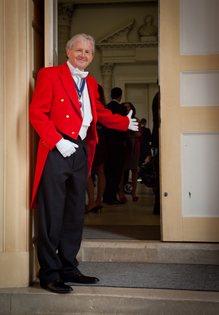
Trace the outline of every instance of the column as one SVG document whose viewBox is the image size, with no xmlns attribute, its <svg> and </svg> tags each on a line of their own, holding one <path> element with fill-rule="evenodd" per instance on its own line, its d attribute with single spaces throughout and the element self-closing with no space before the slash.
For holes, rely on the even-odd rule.
<svg viewBox="0 0 219 315">
<path fill-rule="evenodd" d="M 113 63 L 105 63 L 101 65 L 101 69 L 103 78 L 103 87 L 105 95 L 106 101 L 108 104 L 111 100 L 111 96 L 112 82 L 112 77 L 113 73 L 114 65 Z"/>
<path fill-rule="evenodd" d="M 67 59 L 66 58 L 66 51 L 65 49 L 67 41 L 70 39 L 71 21 L 71 20 L 73 13 L 73 4 L 58 3 L 58 8 L 58 64 L 60 65 L 64 63 Z"/>
</svg>

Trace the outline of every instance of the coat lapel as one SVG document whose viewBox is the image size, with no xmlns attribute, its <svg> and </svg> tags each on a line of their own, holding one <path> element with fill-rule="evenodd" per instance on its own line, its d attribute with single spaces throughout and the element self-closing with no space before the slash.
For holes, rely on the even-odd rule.
<svg viewBox="0 0 219 315">
<path fill-rule="evenodd" d="M 72 77 L 69 69 L 66 62 L 61 66 L 62 68 L 62 74 L 60 75 L 60 79 L 62 84 L 72 103 L 72 104 L 77 110 L 80 116 L 81 116 L 81 112 L 76 91 Z M 92 80 L 90 76 L 86 76 L 86 81 L 90 98 L 92 111 L 93 117 L 95 124 L 97 121 L 96 102 L 96 100 L 95 85 Z"/>
<path fill-rule="evenodd" d="M 60 74 L 60 79 L 63 86 L 71 101 L 73 106 L 75 107 L 81 117 L 81 112 L 76 91 L 74 84 L 73 79 L 71 75 L 70 71 L 67 65 L 67 63 L 65 63 L 61 66 L 62 68 L 62 74 Z"/>
</svg>

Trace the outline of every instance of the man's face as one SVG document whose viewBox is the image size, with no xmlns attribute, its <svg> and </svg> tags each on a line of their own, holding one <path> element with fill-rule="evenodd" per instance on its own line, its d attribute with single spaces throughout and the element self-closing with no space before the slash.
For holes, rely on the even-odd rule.
<svg viewBox="0 0 219 315">
<path fill-rule="evenodd" d="M 70 49 L 67 49 L 67 52 L 68 60 L 71 64 L 74 67 L 80 69 L 78 70 L 83 70 L 89 65 L 92 60 L 94 56 L 92 52 L 92 46 L 90 42 L 86 40 L 77 40 L 70 51 Z"/>
</svg>

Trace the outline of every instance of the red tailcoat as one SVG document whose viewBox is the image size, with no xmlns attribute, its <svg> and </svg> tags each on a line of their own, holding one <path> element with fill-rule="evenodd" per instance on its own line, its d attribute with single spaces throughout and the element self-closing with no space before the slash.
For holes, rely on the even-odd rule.
<svg viewBox="0 0 219 315">
<path fill-rule="evenodd" d="M 77 95 L 72 76 L 66 62 L 62 66 L 44 68 L 39 71 L 37 82 L 29 112 L 30 116 L 30 121 L 40 137 L 38 149 L 37 159 L 31 206 L 37 209 L 37 202 L 36 195 L 38 186 L 49 150 L 53 149 L 62 136 L 59 131 L 75 139 L 77 139 L 82 123 L 82 117 Z M 88 159 L 89 168 L 88 175 L 92 165 L 96 144 L 98 140 L 96 129 L 96 124 L 97 120 L 108 128 L 111 128 L 126 131 L 129 124 L 129 118 L 115 114 L 113 115 L 111 111 L 106 109 L 98 100 L 99 96 L 97 83 L 95 79 L 88 75 L 86 81 L 89 93 L 93 117 L 93 120 L 88 130 L 86 139 L 89 154 Z"/>
</svg>

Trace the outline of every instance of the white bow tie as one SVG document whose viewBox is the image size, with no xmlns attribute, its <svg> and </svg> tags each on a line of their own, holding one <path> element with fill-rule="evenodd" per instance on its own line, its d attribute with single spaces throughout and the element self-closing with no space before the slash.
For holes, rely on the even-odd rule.
<svg viewBox="0 0 219 315">
<path fill-rule="evenodd" d="M 90 72 L 81 71 L 77 68 L 74 68 L 72 74 L 73 76 L 77 76 L 81 78 L 85 78 L 88 74 Z"/>
</svg>

